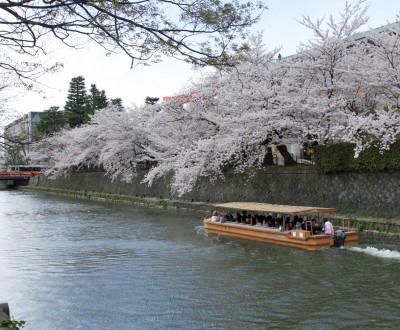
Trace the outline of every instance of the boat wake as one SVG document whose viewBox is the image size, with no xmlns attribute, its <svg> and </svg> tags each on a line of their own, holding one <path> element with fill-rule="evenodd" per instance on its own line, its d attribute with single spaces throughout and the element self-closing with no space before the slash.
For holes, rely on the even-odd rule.
<svg viewBox="0 0 400 330">
<path fill-rule="evenodd" d="M 363 248 L 357 247 L 349 247 L 348 249 L 352 251 L 364 253 L 375 256 L 380 258 L 393 259 L 400 260 L 400 252 L 398 251 L 394 251 L 386 249 L 380 249 L 373 247 L 368 246 L 368 247 Z"/>
<path fill-rule="evenodd" d="M 194 228 L 197 234 L 205 234 L 204 227 L 205 226 L 197 226 Z"/>
</svg>

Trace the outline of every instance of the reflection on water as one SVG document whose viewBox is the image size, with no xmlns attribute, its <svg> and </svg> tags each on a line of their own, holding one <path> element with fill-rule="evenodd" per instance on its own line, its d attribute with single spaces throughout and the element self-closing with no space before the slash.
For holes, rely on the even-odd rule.
<svg viewBox="0 0 400 330">
<path fill-rule="evenodd" d="M 44 195 L 0 190 L 0 302 L 9 302 L 13 316 L 28 321 L 26 329 L 280 329 L 388 329 L 397 327 L 400 320 L 399 310 L 399 295 L 400 245 L 396 242 L 362 241 L 360 247 L 309 252 L 219 236 L 204 234 L 200 215 L 168 212 L 163 210 L 142 209 L 119 204 L 89 202 Z"/>
</svg>

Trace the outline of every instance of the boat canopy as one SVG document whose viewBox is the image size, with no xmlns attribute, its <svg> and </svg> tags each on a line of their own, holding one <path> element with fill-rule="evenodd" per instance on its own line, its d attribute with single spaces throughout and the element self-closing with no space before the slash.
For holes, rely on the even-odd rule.
<svg viewBox="0 0 400 330">
<path fill-rule="evenodd" d="M 228 209 L 243 210 L 257 212 L 269 213 L 288 214 L 299 214 L 322 213 L 327 213 L 336 212 L 336 210 L 332 208 L 327 208 L 307 206 L 302 206 L 282 205 L 262 203 L 236 202 L 229 202 L 231 203 L 213 204 L 215 207 Z"/>
</svg>

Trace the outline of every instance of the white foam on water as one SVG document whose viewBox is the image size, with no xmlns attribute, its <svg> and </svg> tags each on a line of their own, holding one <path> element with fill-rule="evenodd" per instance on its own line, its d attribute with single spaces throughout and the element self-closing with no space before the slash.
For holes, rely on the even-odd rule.
<svg viewBox="0 0 400 330">
<path fill-rule="evenodd" d="M 382 258 L 391 259 L 395 259 L 400 260 L 400 252 L 398 251 L 394 251 L 386 249 L 380 249 L 373 247 L 367 246 L 366 248 L 354 247 L 347 248 L 352 251 L 365 253 L 371 255 Z"/>
<path fill-rule="evenodd" d="M 204 227 L 205 226 L 196 226 L 195 229 L 196 233 L 199 234 L 205 234 Z"/>
</svg>

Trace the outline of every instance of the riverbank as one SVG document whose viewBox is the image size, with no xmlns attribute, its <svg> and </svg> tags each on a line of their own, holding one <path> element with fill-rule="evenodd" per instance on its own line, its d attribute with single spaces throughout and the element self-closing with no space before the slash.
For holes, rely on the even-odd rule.
<svg viewBox="0 0 400 330">
<path fill-rule="evenodd" d="M 206 212 L 210 212 L 214 209 L 213 204 L 208 202 L 201 202 L 178 200 L 170 198 L 166 199 L 159 197 L 152 197 L 125 195 L 120 193 L 115 194 L 92 191 L 88 191 L 65 189 L 46 187 L 31 184 L 27 186 L 21 186 L 17 189 L 24 191 L 29 191 L 53 194 L 61 195 L 75 198 L 122 203 L 147 207 L 165 209 L 177 211 L 185 211 L 198 212 L 200 217 L 203 217 Z M 364 217 L 355 214 L 349 215 L 338 213 L 330 216 L 335 226 L 342 226 L 344 222 L 353 228 L 357 228 L 360 232 L 360 237 L 371 237 L 395 239 L 400 239 L 400 221 L 383 218 Z"/>
<path fill-rule="evenodd" d="M 289 167 L 273 166 L 263 168 L 249 176 L 242 174 L 237 174 L 230 170 L 224 172 L 224 175 L 210 182 L 209 178 L 200 178 L 190 192 L 178 197 L 171 194 L 171 178 L 167 176 L 156 180 L 151 187 L 142 182 L 148 171 L 138 170 L 137 176 L 132 178 L 132 182 L 125 182 L 119 179 L 111 180 L 104 172 L 96 171 L 72 173 L 69 177 L 59 177 L 55 180 L 42 176 L 31 178 L 29 185 L 36 187 L 44 187 L 86 192 L 97 192 L 105 194 L 134 196 L 135 197 L 150 197 L 168 200 L 172 199 L 208 203 L 218 203 L 230 201 L 257 202 L 288 205 L 315 205 L 337 209 L 339 213 L 351 216 L 355 215 L 365 218 L 380 218 L 400 221 L 400 172 L 352 173 L 325 174 L 319 173 L 314 166 L 299 165 Z"/>
</svg>

